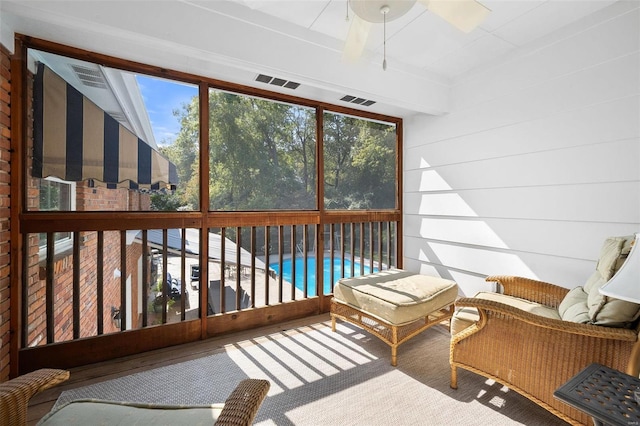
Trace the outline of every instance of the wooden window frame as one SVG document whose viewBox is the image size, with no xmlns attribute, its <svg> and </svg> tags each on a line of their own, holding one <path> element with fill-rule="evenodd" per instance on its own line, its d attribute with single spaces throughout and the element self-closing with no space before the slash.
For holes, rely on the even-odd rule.
<svg viewBox="0 0 640 426">
<path fill-rule="evenodd" d="M 296 308 L 275 306 L 260 311 L 240 323 L 230 314 L 211 319 L 202 314 L 200 320 L 102 336 L 101 351 L 91 350 L 94 341 L 73 341 L 69 351 L 62 356 L 60 350 L 48 347 L 39 352 L 19 346 L 23 340 L 21 328 L 25 318 L 23 300 L 26 268 L 22 253 L 26 248 L 26 234 L 44 232 L 119 231 L 123 233 L 130 229 L 150 229 L 197 228 L 205 230 L 213 228 L 234 227 L 296 225 L 315 225 L 319 231 L 326 225 L 344 230 L 344 224 L 357 224 L 363 229 L 363 223 L 394 223 L 396 239 L 394 266 L 401 268 L 403 260 L 402 197 L 403 120 L 398 117 L 364 111 L 327 103 L 149 65 L 18 34 L 16 38 L 16 52 L 12 58 L 12 101 L 11 106 L 13 155 L 16 160 L 12 169 L 11 198 L 20 201 L 11 205 L 11 323 L 16 325 L 11 347 L 11 368 L 14 375 L 28 371 L 51 359 L 68 359 L 88 353 L 76 362 L 95 362 L 98 351 L 103 360 L 124 355 L 123 348 L 135 347 L 140 351 L 211 337 L 222 330 L 226 332 L 254 327 L 269 321 L 279 321 L 329 311 L 330 297 L 321 294 L 311 299 L 296 301 Z M 128 211 L 116 212 L 118 220 L 114 220 L 114 212 L 46 212 L 28 211 L 26 184 L 28 178 L 27 151 L 30 125 L 26 99 L 28 95 L 27 52 L 29 47 L 114 68 L 196 85 L 199 89 L 200 123 L 200 207 L 198 211 L 183 212 Z M 316 168 L 317 172 L 316 191 L 317 209 L 238 212 L 209 211 L 208 118 L 209 114 L 208 95 L 209 88 L 312 108 L 316 110 Z M 396 196 L 394 209 L 341 211 L 325 210 L 324 205 L 322 146 L 324 111 L 394 124 L 396 128 Z M 205 232 L 200 232 L 201 250 L 200 259 L 208 259 L 208 247 L 203 242 Z M 324 247 L 324 232 L 316 232 L 316 247 Z M 180 335 L 182 340 L 167 343 L 167 335 Z M 206 262 L 200 262 L 202 275 L 207 276 Z M 201 291 L 201 307 L 206 301 L 206 291 Z"/>
</svg>

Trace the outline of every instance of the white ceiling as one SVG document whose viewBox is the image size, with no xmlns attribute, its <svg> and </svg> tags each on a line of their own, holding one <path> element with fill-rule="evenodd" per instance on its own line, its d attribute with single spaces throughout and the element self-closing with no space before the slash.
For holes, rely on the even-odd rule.
<svg viewBox="0 0 640 426">
<path fill-rule="evenodd" d="M 8 33 L 17 32 L 145 63 L 341 105 L 340 97 L 347 94 L 377 101 L 372 107 L 349 106 L 391 115 L 405 116 L 417 112 L 437 114 L 447 113 L 449 87 L 460 76 L 498 60 L 524 46 L 615 2 L 614 0 L 482 0 L 483 4 L 491 10 L 488 19 L 467 35 L 431 13 L 419 2 L 404 16 L 387 24 L 387 71 L 382 71 L 382 24 L 373 25 L 368 39 L 365 53 L 358 63 L 345 63 L 341 57 L 342 46 L 348 32 L 346 0 L 238 0 L 230 1 L 180 0 L 119 2 L 115 1 L 38 1 L 0 0 L 3 44 L 8 45 Z M 302 83 L 296 91 L 256 82 L 258 72 Z"/>
<path fill-rule="evenodd" d="M 491 61 L 515 48 L 526 44 L 615 2 L 616 0 L 579 1 L 575 0 L 480 0 L 491 12 L 487 19 L 475 30 L 468 34 L 461 32 L 436 15 L 432 14 L 419 2 L 404 16 L 387 24 L 387 56 L 392 62 L 413 67 L 419 70 L 435 72 L 447 77 L 454 77 L 478 66 Z M 294 24 L 314 32 L 318 32 L 339 40 L 345 40 L 348 30 L 346 0 L 233 0 L 238 3 L 260 12 Z M 367 43 L 367 48 L 373 57 L 382 58 L 383 32 L 382 24 L 373 25 Z M 273 27 L 278 23 L 257 19 L 255 24 Z"/>
</svg>

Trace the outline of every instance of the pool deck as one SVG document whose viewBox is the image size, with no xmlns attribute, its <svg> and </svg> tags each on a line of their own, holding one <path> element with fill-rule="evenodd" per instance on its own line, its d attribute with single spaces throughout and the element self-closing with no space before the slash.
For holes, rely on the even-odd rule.
<svg viewBox="0 0 640 426">
<path fill-rule="evenodd" d="M 238 267 L 228 264 L 224 272 L 224 281 L 226 286 L 234 289 L 238 283 L 237 279 L 239 275 L 239 285 L 250 296 L 256 307 L 276 304 L 280 302 L 279 287 L 279 279 L 272 269 L 267 282 L 264 271 L 255 269 L 255 290 L 253 295 L 251 288 L 251 275 L 248 267 Z M 185 280 L 189 301 L 187 315 L 197 317 L 197 309 L 199 305 L 200 281 L 190 282 L 190 267 L 199 263 L 197 258 L 185 258 Z M 167 272 L 175 278 L 181 278 L 181 257 L 168 255 Z M 208 282 L 222 279 L 222 273 L 219 262 L 210 261 L 208 271 Z M 292 300 L 292 284 L 283 279 L 282 284 L 282 302 L 288 302 Z M 299 300 L 305 298 L 302 290 L 295 288 L 295 299 Z M 279 255 L 270 255 L 269 264 L 278 263 L 280 259 Z M 359 263 L 359 256 L 352 259 L 346 254 L 345 259 L 350 262 Z M 288 260 L 292 259 L 292 254 L 284 254 L 281 259 Z M 266 286 L 268 286 L 269 300 L 266 304 Z M 307 257 L 315 257 L 315 252 L 308 252 Z M 303 259 L 302 255 L 298 252 L 294 258 Z M 329 251 L 324 251 L 324 257 L 328 257 Z M 374 262 L 374 268 L 379 268 L 378 262 Z M 334 258 L 339 259 L 339 252 Z M 365 265 L 369 266 L 370 262 L 366 261 Z"/>
<path fill-rule="evenodd" d="M 249 269 L 242 267 L 238 269 L 233 265 L 229 265 L 224 272 L 224 281 L 226 286 L 235 289 L 237 282 L 237 276 L 239 275 L 241 288 L 251 297 L 254 302 L 256 307 L 267 306 L 265 298 L 266 292 L 265 275 L 263 271 L 259 270 L 255 270 L 255 294 L 252 294 L 251 287 L 251 277 L 249 273 L 245 273 Z M 186 258 L 185 264 L 186 289 L 188 293 L 190 310 L 198 309 L 199 304 L 199 297 L 200 282 L 191 282 L 189 276 L 191 264 L 198 265 L 198 259 Z M 278 292 L 279 286 L 277 277 L 269 276 L 268 280 L 269 292 L 269 305 L 279 303 L 279 296 Z M 181 260 L 179 256 L 168 256 L 168 260 L 167 271 L 175 278 L 181 278 Z M 222 274 L 219 262 L 209 262 L 208 281 L 221 280 Z M 292 301 L 291 292 L 292 285 L 288 282 L 283 280 L 282 289 L 282 302 Z M 296 288 L 295 299 L 303 299 L 303 292 Z"/>
</svg>

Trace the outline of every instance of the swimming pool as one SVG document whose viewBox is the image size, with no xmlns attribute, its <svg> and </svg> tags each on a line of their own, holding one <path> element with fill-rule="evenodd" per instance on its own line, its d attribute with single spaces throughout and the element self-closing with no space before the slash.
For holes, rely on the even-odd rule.
<svg viewBox="0 0 640 426">
<path fill-rule="evenodd" d="M 307 295 L 315 295 L 316 281 L 316 257 L 309 256 L 307 259 Z M 303 283 L 304 281 L 304 259 L 296 257 L 295 262 L 295 285 L 299 290 L 304 291 Z M 323 280 L 324 285 L 323 294 L 331 294 L 330 274 L 331 268 L 331 257 L 325 257 L 323 261 L 323 269 L 324 273 Z M 292 263 L 291 259 L 284 259 L 282 266 L 282 273 L 283 279 L 289 282 L 293 282 L 291 273 L 292 267 Z M 334 276 L 334 282 L 341 278 L 342 274 L 342 268 L 341 259 L 334 258 L 333 266 Z M 351 277 L 351 260 L 345 258 L 344 263 L 345 272 L 344 277 Z M 280 273 L 280 264 L 276 262 L 269 265 L 279 276 Z M 360 276 L 360 264 L 355 262 L 354 269 L 354 276 Z M 370 273 L 370 267 L 365 264 L 364 273 L 366 274 Z M 375 267 L 374 272 L 379 271 Z"/>
</svg>

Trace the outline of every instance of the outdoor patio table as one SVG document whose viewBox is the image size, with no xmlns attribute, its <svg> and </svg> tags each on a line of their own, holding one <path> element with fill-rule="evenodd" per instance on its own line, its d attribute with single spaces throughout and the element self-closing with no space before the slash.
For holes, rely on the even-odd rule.
<svg viewBox="0 0 640 426">
<path fill-rule="evenodd" d="M 640 388 L 640 379 L 597 363 L 593 363 L 572 378 L 554 392 L 554 397 L 592 416 L 595 426 L 604 424 L 626 426 L 640 424 L 640 405 L 636 400 L 633 393 Z"/>
</svg>

